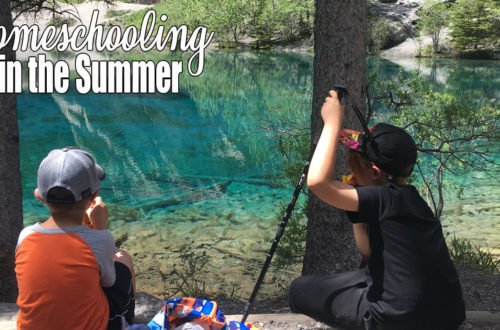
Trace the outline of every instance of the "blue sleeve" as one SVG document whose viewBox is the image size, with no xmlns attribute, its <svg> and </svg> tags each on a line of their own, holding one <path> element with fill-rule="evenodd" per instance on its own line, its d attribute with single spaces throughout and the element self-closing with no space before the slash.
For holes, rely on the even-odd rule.
<svg viewBox="0 0 500 330">
<path fill-rule="evenodd" d="M 377 223 L 387 207 L 389 203 L 389 194 L 388 189 L 384 186 L 357 186 L 356 189 L 358 195 L 359 205 L 358 212 L 347 212 L 347 216 L 352 223 L 366 223 L 368 224 Z"/>
</svg>

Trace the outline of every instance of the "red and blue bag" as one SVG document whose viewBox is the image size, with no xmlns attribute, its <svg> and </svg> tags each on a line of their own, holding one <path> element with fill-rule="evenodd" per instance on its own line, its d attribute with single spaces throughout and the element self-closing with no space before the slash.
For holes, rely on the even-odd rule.
<svg viewBox="0 0 500 330">
<path fill-rule="evenodd" d="M 148 323 L 148 327 L 152 330 L 172 330 L 186 323 L 195 323 L 202 326 L 204 329 L 215 330 L 252 330 L 256 328 L 249 324 L 246 325 L 242 323 L 234 321 L 226 323 L 226 319 L 223 313 L 219 308 L 216 302 L 195 298 L 181 297 L 177 298 L 168 299 L 166 303 L 150 322 Z"/>
</svg>

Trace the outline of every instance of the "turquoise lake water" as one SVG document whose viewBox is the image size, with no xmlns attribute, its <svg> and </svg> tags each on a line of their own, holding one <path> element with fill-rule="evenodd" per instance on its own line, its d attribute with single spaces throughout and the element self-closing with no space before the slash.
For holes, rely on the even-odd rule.
<svg viewBox="0 0 500 330">
<path fill-rule="evenodd" d="M 181 80 L 182 92 L 177 95 L 81 95 L 73 91 L 63 95 L 35 95 L 23 94 L 18 97 L 25 225 L 47 217 L 45 206 L 33 198 L 38 164 L 51 149 L 71 145 L 83 147 L 93 153 L 108 174 L 101 191 L 105 200 L 116 212 L 111 218 L 117 225 L 112 227 L 116 234 L 126 232 L 130 240 L 136 230 L 148 238 L 156 233 L 144 234 L 145 227 L 154 223 L 167 224 L 176 231 L 195 239 L 208 234 L 193 227 L 206 220 L 220 226 L 220 232 L 231 228 L 251 231 L 238 233 L 234 237 L 256 237 L 260 240 L 254 250 L 266 250 L 275 230 L 274 217 L 281 203 L 288 202 L 292 190 L 281 177 L 285 159 L 278 151 L 277 141 L 271 130 L 288 130 L 292 127 L 307 127 L 310 119 L 310 91 L 312 84 L 312 55 L 285 53 L 238 53 L 224 52 L 209 54 L 204 74 L 197 78 Z M 381 59 L 369 59 L 368 70 L 382 79 L 394 79 L 403 68 L 417 68 L 436 83 L 436 88 L 481 101 L 497 102 L 500 98 L 500 63 L 492 61 L 441 61 L 399 64 Z M 500 218 L 499 183 L 481 174 L 465 173 L 456 182 L 466 187 L 464 195 L 471 194 L 466 201 L 449 200 L 447 213 L 456 221 L 443 222 L 451 230 L 492 245 L 499 242 Z M 236 247 L 245 255 L 244 245 Z"/>
<path fill-rule="evenodd" d="M 149 217 L 162 217 L 173 209 L 188 207 L 194 202 L 217 199 L 221 201 L 217 207 L 227 209 L 225 199 L 241 196 L 241 209 L 261 213 L 262 197 L 274 199 L 268 209 L 273 210 L 287 191 L 276 187 L 282 173 L 283 158 L 277 151 L 276 139 L 267 129 L 289 117 L 298 118 L 310 101 L 306 90 L 310 84 L 311 60 L 309 56 L 297 57 L 285 55 L 252 56 L 233 54 L 215 54 L 204 75 L 188 81 L 179 95 L 83 95 L 73 92 L 62 95 L 20 95 L 18 101 L 21 142 L 21 157 L 23 181 L 25 222 L 30 223 L 46 214 L 44 207 L 31 197 L 36 184 L 36 170 L 41 159 L 53 148 L 68 145 L 78 145 L 92 152 L 107 172 L 107 179 L 103 182 L 102 194 L 109 203 L 138 208 Z M 277 103 L 279 107 L 274 114 L 272 110 Z M 289 106 L 292 101 L 301 108 Z M 237 61 L 231 67 L 227 62 Z M 265 218 L 273 215 L 261 214 Z"/>
</svg>

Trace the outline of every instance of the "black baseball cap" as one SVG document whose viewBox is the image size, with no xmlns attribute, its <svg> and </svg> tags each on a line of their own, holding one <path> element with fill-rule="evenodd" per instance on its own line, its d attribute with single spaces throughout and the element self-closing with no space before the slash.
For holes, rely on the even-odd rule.
<svg viewBox="0 0 500 330">
<path fill-rule="evenodd" d="M 349 129 L 344 129 L 340 135 L 340 141 L 349 149 L 362 153 L 367 160 L 374 163 L 387 173 L 393 176 L 407 177 L 411 175 L 412 169 L 411 165 L 415 164 L 417 157 L 417 148 L 413 139 L 404 129 L 385 123 L 378 123 L 368 129 L 368 132 L 361 132 Z"/>
</svg>

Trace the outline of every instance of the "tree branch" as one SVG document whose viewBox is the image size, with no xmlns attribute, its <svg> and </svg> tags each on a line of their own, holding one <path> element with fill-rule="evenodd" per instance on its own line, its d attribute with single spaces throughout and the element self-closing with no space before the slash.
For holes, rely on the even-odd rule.
<svg viewBox="0 0 500 330">
<path fill-rule="evenodd" d="M 435 214 L 436 212 L 436 205 L 435 200 L 430 184 L 427 180 L 423 173 L 423 171 L 420 165 L 420 163 L 416 163 L 418 171 L 430 196 L 431 201 L 433 206 L 434 212 Z"/>
<path fill-rule="evenodd" d="M 13 14 L 13 20 L 15 20 L 24 14 L 33 13 L 35 16 L 44 10 L 60 15 L 64 14 L 68 14 L 76 18 L 81 22 L 80 16 L 72 10 L 68 9 L 60 9 L 60 5 L 57 1 L 37 0 L 11 0 L 11 10 Z M 96 0 L 109 5 L 114 5 L 115 0 Z M 76 6 L 68 1 L 66 0 L 62 0 L 62 3 L 69 5 L 76 10 Z M 52 6 L 45 5 L 49 2 Z"/>
<path fill-rule="evenodd" d="M 392 91 L 388 91 L 387 94 L 390 99 L 391 103 L 392 104 L 394 105 L 394 109 L 396 112 L 398 111 L 400 107 L 405 106 L 411 106 L 416 104 L 409 102 L 396 102 L 394 99 Z"/>
</svg>

